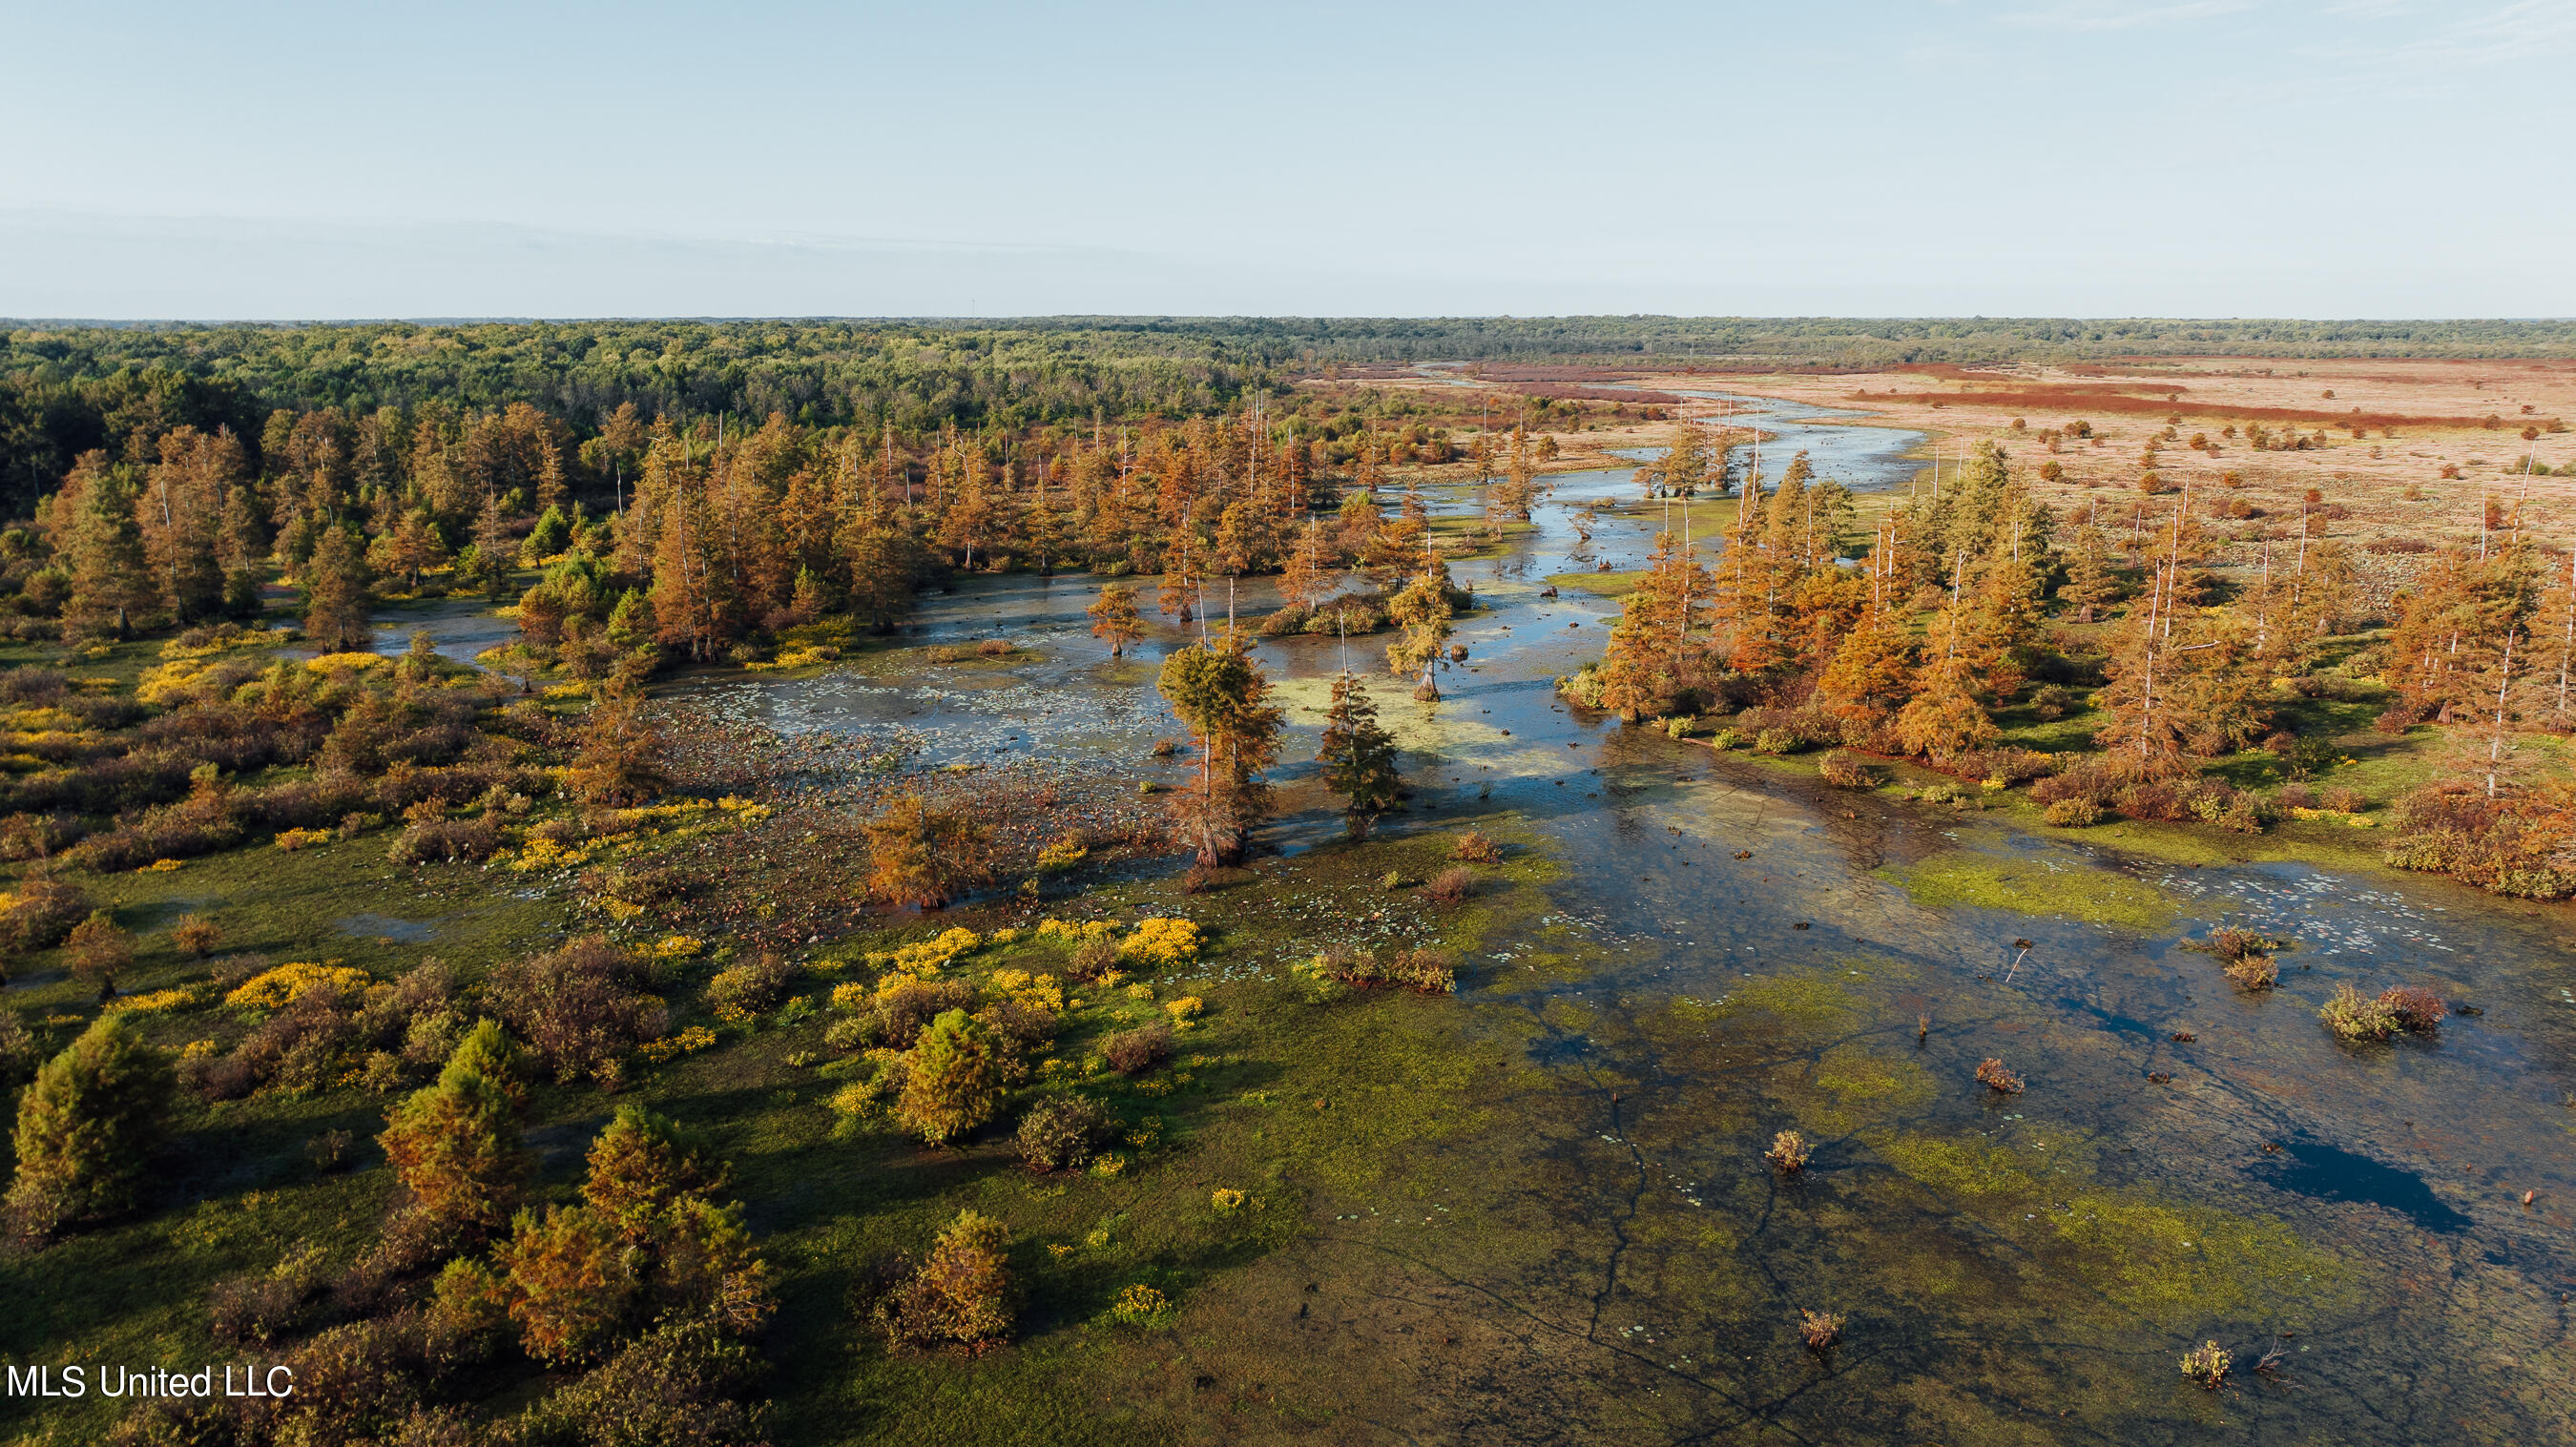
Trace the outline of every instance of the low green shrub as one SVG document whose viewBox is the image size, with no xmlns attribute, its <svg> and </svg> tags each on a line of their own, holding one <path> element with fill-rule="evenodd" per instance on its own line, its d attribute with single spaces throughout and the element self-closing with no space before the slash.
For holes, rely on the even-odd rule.
<svg viewBox="0 0 2576 1447">
<path fill-rule="evenodd" d="M 967 1208 L 940 1232 L 928 1257 L 918 1266 L 903 1270 L 896 1285 L 879 1300 L 875 1315 L 880 1328 L 897 1344 L 926 1345 L 949 1342 L 976 1344 L 1007 1339 L 1014 1327 L 1013 1284 L 1006 1261 L 1008 1234 L 1002 1223 Z"/>
<path fill-rule="evenodd" d="M 1087 1097 L 1076 1096 L 1043 1101 L 1032 1107 L 1023 1117 L 1015 1139 L 1022 1158 L 1035 1169 L 1046 1171 L 1078 1169 L 1088 1163 L 1096 1149 L 1111 1138 L 1118 1122 L 1106 1107 Z"/>
<path fill-rule="evenodd" d="M 2350 982 L 2338 984 L 2335 994 L 2320 1009 L 2319 1018 L 2337 1038 L 2349 1042 L 2387 1039 L 2402 1027 L 2397 1012 L 2385 999 L 2362 996 Z"/>
<path fill-rule="evenodd" d="M 1826 783 L 1837 788 L 1854 789 L 1874 788 L 1876 781 L 1875 773 L 1855 755 L 1843 749 L 1835 749 L 1827 752 L 1820 762 L 1820 774 Z"/>
</svg>

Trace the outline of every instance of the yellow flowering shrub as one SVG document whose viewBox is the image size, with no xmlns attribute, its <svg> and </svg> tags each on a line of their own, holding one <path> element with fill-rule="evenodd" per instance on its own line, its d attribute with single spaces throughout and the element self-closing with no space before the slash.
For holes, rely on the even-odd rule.
<svg viewBox="0 0 2576 1447">
<path fill-rule="evenodd" d="M 672 935 L 649 947 L 648 952 L 651 957 L 659 959 L 684 959 L 696 957 L 705 947 L 703 938 L 681 935 Z"/>
<path fill-rule="evenodd" d="M 732 796 L 726 796 L 716 801 L 719 808 L 734 815 L 744 824 L 754 823 L 769 818 L 772 812 L 770 806 Z"/>
<path fill-rule="evenodd" d="M 587 850 L 567 847 L 560 841 L 551 837 L 539 836 L 530 839 L 519 855 L 511 860 L 509 867 L 516 872 L 571 868 L 588 863 L 591 856 Z"/>
<path fill-rule="evenodd" d="M 220 1050 L 218 1043 L 211 1039 L 200 1039 L 187 1042 L 180 1051 L 180 1058 L 184 1061 L 206 1059 L 218 1054 Z"/>
<path fill-rule="evenodd" d="M 1243 1206 L 1247 1199 L 1246 1194 L 1237 1188 L 1216 1188 L 1212 1195 L 1212 1206 L 1220 1212 L 1230 1212 Z"/>
<path fill-rule="evenodd" d="M 1120 956 L 1152 965 L 1176 964 L 1195 958 L 1201 946 L 1201 935 L 1198 925 L 1186 919 L 1155 917 L 1141 920 L 1120 944 Z"/>
<path fill-rule="evenodd" d="M 684 799 L 673 802 L 616 810 L 616 820 L 621 831 L 633 831 L 658 821 L 670 820 L 714 809 L 713 801 L 699 799 Z"/>
<path fill-rule="evenodd" d="M 830 1098 L 827 1105 L 835 1114 L 848 1118 L 864 1118 L 872 1114 L 877 1107 L 877 1091 L 868 1083 L 855 1081 L 842 1085 Z"/>
<path fill-rule="evenodd" d="M 286 629 L 241 628 L 231 623 L 218 624 L 204 643 L 194 645 L 186 644 L 175 638 L 164 643 L 159 650 L 159 657 L 166 661 L 189 660 L 213 657 L 236 649 L 281 646 L 286 642 Z"/>
<path fill-rule="evenodd" d="M 225 996 L 225 1004 L 234 1008 L 279 1009 L 313 990 L 322 989 L 351 996 L 363 992 L 370 981 L 366 971 L 332 962 L 289 962 L 260 973 Z"/>
<path fill-rule="evenodd" d="M 1071 869 L 1087 857 L 1087 849 L 1079 839 L 1071 835 L 1066 835 L 1046 845 L 1036 858 L 1035 867 L 1042 874 L 1060 873 Z"/>
<path fill-rule="evenodd" d="M 384 656 L 370 652 L 343 652 L 319 656 L 306 662 L 305 667 L 312 672 L 324 674 L 348 671 L 363 671 L 383 665 L 388 661 Z"/>
<path fill-rule="evenodd" d="M 139 1014 L 158 1013 L 187 1008 L 197 1003 L 196 991 L 186 988 L 174 988 L 138 995 L 123 996 L 109 1002 L 103 1007 L 106 1011 Z"/>
<path fill-rule="evenodd" d="M 1122 1324 L 1140 1326 L 1154 1325 L 1166 1318 L 1170 1310 L 1170 1300 L 1158 1289 L 1150 1285 L 1138 1284 L 1127 1287 L 1109 1311 L 1110 1318 Z"/>
<path fill-rule="evenodd" d="M 293 828 L 276 834 L 273 839 L 274 846 L 283 851 L 291 852 L 321 845 L 334 837 L 331 831 L 324 829 Z"/>
<path fill-rule="evenodd" d="M 1077 943 L 1114 933 L 1115 925 L 1109 921 L 1099 920 L 1076 923 L 1050 918 L 1041 922 L 1036 931 L 1039 938 L 1060 938 L 1069 943 Z"/>
<path fill-rule="evenodd" d="M 904 946 L 892 952 L 870 952 L 864 956 L 867 965 L 882 971 L 892 971 L 917 978 L 928 978 L 956 959 L 978 947 L 982 941 L 973 931 L 962 928 L 951 928 L 933 939 Z"/>
<path fill-rule="evenodd" d="M 885 1117 L 891 1104 L 890 1097 L 901 1088 L 903 1081 L 900 1053 L 880 1046 L 866 1051 L 858 1059 L 866 1075 L 843 1084 L 828 1100 L 828 1107 L 837 1116 L 836 1133 L 851 1130 Z"/>
<path fill-rule="evenodd" d="M 638 1047 L 638 1053 L 651 1063 L 660 1064 L 683 1055 L 712 1046 L 718 1038 L 713 1030 L 705 1026 L 698 1025 L 688 1027 L 671 1036 L 647 1042 Z"/>
<path fill-rule="evenodd" d="M 83 731 L 85 726 L 81 719 L 65 710 L 50 706 L 10 709 L 1 725 L 12 735 L 64 738 Z"/>
<path fill-rule="evenodd" d="M 601 896 L 593 901 L 598 910 L 615 922 L 623 923 L 641 916 L 645 911 L 645 906 L 606 896 Z"/>
<path fill-rule="evenodd" d="M 855 1011 L 865 1009 L 874 996 L 868 986 L 855 982 L 850 982 L 835 986 L 829 997 L 831 1007 L 838 1010 Z M 896 980 L 902 977 L 889 977 Z"/>
<path fill-rule="evenodd" d="M 157 705 L 168 705 L 177 702 L 202 678 L 213 670 L 214 664 L 185 661 L 174 661 L 144 668 L 138 679 L 137 699 L 142 702 Z"/>
<path fill-rule="evenodd" d="M 1054 977 L 1049 975 L 1032 975 L 1025 970 L 1005 969 L 996 972 L 989 982 L 990 993 L 996 998 L 1013 1001 L 1027 1007 L 1060 1014 L 1064 1008 L 1064 996 Z"/>
<path fill-rule="evenodd" d="M 1164 1009 L 1171 1017 L 1175 1030 L 1185 1030 L 1204 1009 L 1202 998 L 1195 996 L 1186 996 L 1166 1003 Z"/>
<path fill-rule="evenodd" d="M 184 868 L 184 862 L 176 859 L 163 858 L 155 860 L 152 864 L 137 868 L 136 873 L 162 873 L 173 872 Z"/>
<path fill-rule="evenodd" d="M 773 660 L 748 662 L 742 666 L 749 671 L 777 671 L 809 667 L 837 660 L 840 651 L 829 646 L 790 646 L 781 650 Z"/>
</svg>

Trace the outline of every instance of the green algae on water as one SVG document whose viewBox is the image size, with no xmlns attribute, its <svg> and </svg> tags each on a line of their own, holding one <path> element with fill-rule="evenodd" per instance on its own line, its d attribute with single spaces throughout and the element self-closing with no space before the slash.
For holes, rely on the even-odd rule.
<svg viewBox="0 0 2576 1447">
<path fill-rule="evenodd" d="M 1966 907 L 2002 910 L 2044 917 L 2068 917 L 2095 924 L 2152 933 L 2168 927 L 2177 914 L 2175 903 L 2155 886 L 2109 870 L 2078 865 L 2058 866 L 2032 860 L 2007 859 L 1956 849 L 1933 855 L 1912 866 L 1885 866 L 1878 872 L 1903 887 L 1915 903 L 1931 910 Z"/>
<path fill-rule="evenodd" d="M 1642 569 L 1623 572 L 1570 572 L 1549 575 L 1545 581 L 1560 587 L 1573 588 L 1605 598 L 1618 599 L 1633 593 L 1645 574 Z"/>
<path fill-rule="evenodd" d="M 1899 1108 L 1918 1108 L 1932 1099 L 1937 1089 L 1927 1070 L 1910 1058 L 1877 1056 L 1861 1050 L 1840 1048 L 1829 1050 L 1818 1063 L 1813 1077 L 1815 1085 L 1835 1093 L 1846 1106 L 1857 1101 L 1880 1101 Z"/>
<path fill-rule="evenodd" d="M 1810 975 L 1792 974 L 1756 977 L 1741 982 L 1716 1001 L 1704 1001 L 1687 997 L 1677 998 L 1666 1007 L 1670 1016 L 1686 1024 L 1702 1024 L 1734 1019 L 1748 1011 L 1764 1011 L 1794 1027 L 1811 1031 L 1840 1026 L 1856 1011 L 1856 1002 L 1839 982 Z"/>
</svg>

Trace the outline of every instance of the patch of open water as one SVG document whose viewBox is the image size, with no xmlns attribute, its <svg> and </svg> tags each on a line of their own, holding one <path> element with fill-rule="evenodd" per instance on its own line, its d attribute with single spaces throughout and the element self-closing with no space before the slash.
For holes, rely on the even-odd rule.
<svg viewBox="0 0 2576 1447">
<path fill-rule="evenodd" d="M 1544 1440 L 1552 1402 L 1621 1394 L 1658 1439 L 2232 1441 L 2248 1423 L 2333 1442 L 2568 1440 L 2576 1408 L 2566 1291 L 2574 1290 L 2576 998 L 2564 992 L 2566 908 L 2505 905 L 2437 881 L 2258 863 L 2181 870 L 1816 782 L 1569 710 L 1550 681 L 1597 653 L 1615 605 L 1579 593 L 1543 597 L 1548 574 L 1643 556 L 1652 513 L 1608 514 L 1587 546 L 1567 522 L 1570 507 L 1635 493 L 1625 473 L 1570 474 L 1512 554 L 1456 566 L 1487 608 L 1459 627 L 1474 653 L 1425 707 L 1388 679 L 1376 691 L 1418 797 L 1402 829 L 1502 818 L 1541 832 L 1564 867 L 1544 939 L 1498 941 L 1467 973 L 1467 993 L 1526 1011 L 1559 1094 L 1523 1105 L 1551 1175 L 1538 1196 L 1558 1217 L 1559 1259 L 1545 1266 L 1454 1253 L 1444 1268 L 1467 1313 L 1563 1315 L 1588 1296 L 1596 1346 L 1612 1313 L 1683 1343 L 1645 1357 L 1563 1358 L 1495 1386 L 1483 1426 L 1510 1440 Z M 1151 740 L 1179 729 L 1150 687 L 1173 627 L 1117 661 L 1085 629 L 1093 579 L 1011 576 L 926 600 L 907 645 L 1006 636 L 1034 650 L 1021 660 L 683 684 L 721 709 L 782 729 L 898 743 L 896 768 L 1120 766 L 1152 778 Z M 1889 869 L 1934 857 L 2033 864 L 2049 880 L 2112 872 L 2169 902 L 2174 923 L 2149 935 L 2086 923 L 2041 894 L 2023 912 L 1918 905 Z M 2372 990 L 2403 979 L 2485 1007 L 2429 1040 L 2349 1049 L 2319 1028 L 2315 1007 L 2345 978 Z M 1325 682 L 1346 657 L 1365 669 L 1385 641 L 1296 638 L 1258 645 L 1291 715 L 1284 759 L 1311 761 Z M 2246 996 L 2179 943 L 2225 921 L 2296 939 L 2277 991 Z M 1776 1369 L 1781 1323 L 1820 1303 L 1853 1313 L 1850 1344 L 1803 1376 Z M 1293 851 L 1336 829 L 1309 762 L 1280 769 L 1282 816 L 1262 837 Z M 2182 1383 L 2175 1357 L 2210 1336 L 2238 1348 L 2241 1383 L 2216 1397 Z M 1791 1127 L 1818 1142 L 1817 1165 L 1784 1185 L 1758 1159 L 1771 1132 Z M 2242 1371 L 2282 1332 L 2296 1333 L 2289 1386 Z M 1996 1098 L 1969 1078 L 1992 1055 L 2029 1077 L 2024 1095 Z M 1539 973 L 1536 955 L 1575 950 L 1592 966 L 1574 980 Z M 1441 510 L 1473 504 L 1457 487 L 1435 494 Z M 1459 1159 L 1467 1179 L 1499 1163 Z"/>
</svg>

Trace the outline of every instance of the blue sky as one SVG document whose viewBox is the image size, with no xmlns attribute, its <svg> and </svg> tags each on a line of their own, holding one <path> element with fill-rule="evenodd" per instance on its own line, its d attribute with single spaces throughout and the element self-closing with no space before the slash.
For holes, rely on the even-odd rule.
<svg viewBox="0 0 2576 1447">
<path fill-rule="evenodd" d="M 12 147 L 0 174 L 0 315 L 87 317 L 1136 313 L 1710 313 L 2407 316 L 2576 314 L 2576 204 L 2565 181 L 2576 116 L 2576 1 L 2025 0 L 2021 3 L 1179 5 L 231 5 L 8 2 L 14 71 L 0 103 Z"/>
</svg>

